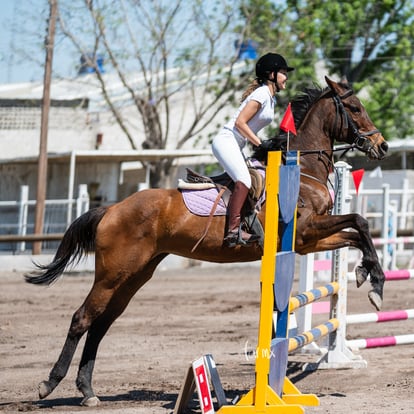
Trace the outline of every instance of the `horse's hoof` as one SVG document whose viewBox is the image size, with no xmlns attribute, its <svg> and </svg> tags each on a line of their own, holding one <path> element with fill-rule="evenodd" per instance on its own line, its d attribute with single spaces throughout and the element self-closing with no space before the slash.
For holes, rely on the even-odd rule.
<svg viewBox="0 0 414 414">
<path fill-rule="evenodd" d="M 91 407 L 95 407 L 99 405 L 100 403 L 100 401 L 98 397 L 94 396 L 92 397 L 86 397 L 82 400 L 81 404 L 82 406 Z"/>
<path fill-rule="evenodd" d="M 358 289 L 367 279 L 368 275 L 367 271 L 360 266 L 356 267 L 355 269 L 356 283 Z"/>
<path fill-rule="evenodd" d="M 50 386 L 49 382 L 48 381 L 44 381 L 40 383 L 38 387 L 39 397 L 41 399 L 43 399 L 49 395 L 53 390 Z"/>
<path fill-rule="evenodd" d="M 368 297 L 371 303 L 376 309 L 379 312 L 382 306 L 382 299 L 380 295 L 376 292 L 373 290 L 368 293 Z"/>
</svg>

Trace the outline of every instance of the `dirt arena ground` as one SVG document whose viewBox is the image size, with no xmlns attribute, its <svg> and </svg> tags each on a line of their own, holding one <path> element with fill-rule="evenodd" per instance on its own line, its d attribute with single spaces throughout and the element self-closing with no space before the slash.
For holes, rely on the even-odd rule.
<svg viewBox="0 0 414 414">
<path fill-rule="evenodd" d="M 37 387 L 39 382 L 46 379 L 61 350 L 72 315 L 85 297 L 92 283 L 93 274 L 68 274 L 52 287 L 46 288 L 25 284 L 21 273 L 3 272 L 0 277 L 0 413 L 32 412 L 37 413 L 81 413 L 128 414 L 171 413 L 190 361 L 210 352 L 215 359 L 224 389 L 229 400 L 248 391 L 254 384 L 254 360 L 245 353 L 245 349 L 254 349 L 256 344 L 259 309 L 259 287 L 260 265 L 256 263 L 251 265 L 237 265 L 197 266 L 186 269 L 157 271 L 156 275 L 134 298 L 125 312 L 115 323 L 101 344 L 94 373 L 94 388 L 101 401 L 100 406 L 92 408 L 80 406 L 81 397 L 75 386 L 75 378 L 81 351 L 79 348 L 67 376 L 56 390 L 45 400 L 38 400 Z M 320 398 L 320 407 L 305 407 L 306 413 L 367 414 L 414 413 L 414 344 L 401 346 L 361 350 L 360 355 L 369 363 L 366 369 L 302 371 L 302 363 L 317 357 L 293 355 L 288 368 L 288 375 L 302 393 L 314 393 Z M 384 310 L 414 308 L 414 280 L 391 282 L 386 285 Z M 399 322 L 350 326 L 348 338 L 414 333 L 414 320 Z M 349 293 L 348 313 L 373 312 L 367 298 L 368 285 L 357 290 L 352 286 Z M 190 413 L 200 413 L 194 400 Z"/>
</svg>

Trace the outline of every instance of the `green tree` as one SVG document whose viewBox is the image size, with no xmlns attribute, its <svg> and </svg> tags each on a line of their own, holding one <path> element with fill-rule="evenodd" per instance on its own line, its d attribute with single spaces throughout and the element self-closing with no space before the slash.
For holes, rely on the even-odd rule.
<svg viewBox="0 0 414 414">
<path fill-rule="evenodd" d="M 315 69 L 318 59 L 313 42 L 304 42 L 303 32 L 294 30 L 297 17 L 291 11 L 286 2 L 267 0 L 248 0 L 242 1 L 239 9 L 241 24 L 235 30 L 239 32 L 244 29 L 244 36 L 254 40 L 258 45 L 258 56 L 272 51 L 283 55 L 291 66 L 295 67 L 295 71 L 289 74 L 288 88 L 276 97 L 279 104 L 275 115 L 276 125 L 281 119 L 284 112 L 282 108 L 286 107 L 291 98 L 305 87 L 312 85 L 317 81 Z M 268 135 L 271 135 L 278 129 L 273 123 L 268 129 Z"/>
<path fill-rule="evenodd" d="M 414 133 L 412 118 L 414 111 L 414 96 L 413 92 L 414 70 L 413 52 L 414 24 L 414 3 L 410 0 L 351 0 L 346 2 L 334 0 L 303 0 L 299 1 L 287 0 L 288 11 L 292 16 L 292 24 L 288 29 L 294 33 L 298 43 L 298 49 L 301 56 L 312 50 L 324 64 L 330 73 L 346 77 L 353 85 L 356 92 L 365 89 L 367 98 L 365 102 L 367 109 L 375 123 L 387 138 L 404 138 Z"/>
<path fill-rule="evenodd" d="M 240 10 L 248 36 L 258 42 L 260 53 L 271 50 L 281 52 L 297 70 L 292 74 L 287 93 L 282 96 L 283 104 L 294 93 L 322 78 L 321 73 L 334 76 L 347 78 L 357 93 L 363 90 L 367 109 L 376 125 L 380 128 L 387 139 L 408 137 L 414 133 L 414 124 L 412 120 L 414 112 L 414 43 L 414 3 L 410 0 L 352 0 L 348 1 L 336 0 L 290 0 L 282 1 L 260 0 L 247 0 L 242 3 Z"/>
</svg>

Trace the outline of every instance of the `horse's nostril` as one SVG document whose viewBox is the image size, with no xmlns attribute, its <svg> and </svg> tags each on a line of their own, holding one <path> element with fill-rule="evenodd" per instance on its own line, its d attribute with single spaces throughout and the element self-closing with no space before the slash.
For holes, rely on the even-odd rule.
<svg viewBox="0 0 414 414">
<path fill-rule="evenodd" d="M 381 146 L 381 148 L 384 152 L 385 154 L 388 150 L 388 143 L 384 141 L 381 145 L 380 148 Z"/>
</svg>

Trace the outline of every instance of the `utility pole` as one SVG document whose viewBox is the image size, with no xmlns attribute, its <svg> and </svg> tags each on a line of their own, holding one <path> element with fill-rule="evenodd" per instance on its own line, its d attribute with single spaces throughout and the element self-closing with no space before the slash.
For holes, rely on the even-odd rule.
<svg viewBox="0 0 414 414">
<path fill-rule="evenodd" d="M 50 92 L 53 56 L 55 31 L 57 15 L 57 0 L 49 0 L 49 7 L 50 9 L 48 23 L 48 31 L 45 40 L 46 58 L 45 62 L 43 94 L 42 105 L 39 153 L 38 168 L 37 190 L 35 218 L 34 234 L 43 234 L 45 204 L 47 183 L 47 144 L 50 98 Z M 33 243 L 32 254 L 41 254 L 42 241 L 38 241 Z"/>
</svg>

